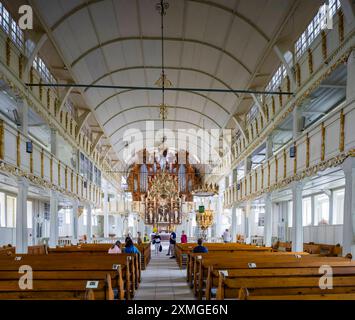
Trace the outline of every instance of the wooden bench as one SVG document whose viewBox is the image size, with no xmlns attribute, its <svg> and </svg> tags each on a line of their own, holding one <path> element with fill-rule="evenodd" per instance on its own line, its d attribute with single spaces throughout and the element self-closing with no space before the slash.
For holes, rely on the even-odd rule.
<svg viewBox="0 0 355 320">
<path fill-rule="evenodd" d="M 251 251 L 270 252 L 274 250 L 270 247 L 259 247 L 254 245 L 250 245 L 237 243 L 204 243 L 204 245 L 208 250 L 210 252 L 223 252 L 226 254 L 236 251 Z M 188 243 L 184 244 L 176 244 L 175 250 L 176 256 L 177 261 L 181 269 L 185 265 L 189 268 L 188 264 L 189 262 L 188 258 L 190 253 L 192 253 L 193 249 L 196 247 L 197 243 Z"/>
<path fill-rule="evenodd" d="M 16 255 L 16 257 L 10 257 L 4 256 L 0 258 L 0 299 L 99 299 L 113 299 L 115 289 L 117 291 L 119 299 L 130 299 L 131 297 L 129 268 L 131 264 L 130 259 L 126 257 L 95 255 L 87 256 L 71 254 L 58 255 L 55 256 L 43 255 Z M 33 273 L 33 290 L 21 290 L 19 287 L 19 280 L 22 275 L 18 270 L 22 265 L 31 266 Z M 87 290 L 86 285 L 88 281 L 99 281 L 98 289 Z M 116 263 L 117 269 L 112 268 Z"/>
<path fill-rule="evenodd" d="M 66 254 L 70 254 L 74 253 L 84 255 L 100 254 L 103 255 L 111 255 L 107 253 L 110 246 L 109 244 L 92 244 L 88 245 L 69 246 L 67 247 L 48 248 L 48 255 Z M 135 286 L 135 289 L 138 289 L 138 285 L 141 280 L 141 269 L 140 256 L 133 254 L 126 254 L 122 253 L 115 256 L 123 255 L 127 255 L 132 257 L 132 264 L 131 268 L 132 272 L 132 278 L 133 276 L 132 282 Z"/>
<path fill-rule="evenodd" d="M 44 245 L 37 245 L 35 246 L 29 246 L 28 249 L 28 253 L 31 254 L 46 254 L 47 252 L 47 247 Z M 0 248 L 0 256 L 7 255 L 11 255 L 15 254 L 15 247 L 10 247 L 6 246 L 5 248 Z"/>
<path fill-rule="evenodd" d="M 229 268 L 248 268 L 250 263 L 254 263 L 257 265 L 261 262 L 264 264 L 278 262 L 282 263 L 291 261 L 296 262 L 300 261 L 299 257 L 306 257 L 310 255 L 306 253 L 294 254 L 279 252 L 270 253 L 272 252 L 257 253 L 249 252 L 236 252 L 228 256 L 216 254 L 215 253 L 202 255 L 193 257 L 194 262 L 193 266 L 192 285 L 194 293 L 201 300 L 205 291 L 205 293 L 208 300 L 210 297 L 212 286 L 215 285 L 214 278 L 212 272 L 214 270 L 219 270 Z"/>
<path fill-rule="evenodd" d="M 336 266 L 332 266 L 333 289 L 324 289 L 320 288 L 320 278 L 325 274 L 320 274 L 319 268 L 324 265 L 325 261 L 320 262 L 316 265 L 308 266 L 307 262 L 298 267 L 289 267 L 284 264 L 279 264 L 272 268 L 265 268 L 261 267 L 256 269 L 232 270 L 220 271 L 219 276 L 217 294 L 217 299 L 222 300 L 226 298 L 254 300 L 269 299 L 290 299 L 294 298 L 301 299 L 340 299 L 342 298 L 353 299 L 355 295 L 355 263 L 350 261 L 345 261 L 337 260 Z M 334 261 L 330 260 L 328 265 L 331 266 Z"/>
<path fill-rule="evenodd" d="M 304 243 L 303 248 L 304 251 L 309 253 L 312 254 L 317 254 L 327 256 L 341 256 L 342 254 L 342 248 L 339 244 L 335 245 L 324 244 L 310 243 Z M 283 242 L 277 241 L 273 246 L 274 249 L 278 251 L 285 251 L 290 252 L 292 249 L 292 243 L 288 242 Z"/>
</svg>

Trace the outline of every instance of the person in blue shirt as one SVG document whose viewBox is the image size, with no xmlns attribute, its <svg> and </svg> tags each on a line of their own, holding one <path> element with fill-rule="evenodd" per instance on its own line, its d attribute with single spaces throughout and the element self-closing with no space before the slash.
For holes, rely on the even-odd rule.
<svg viewBox="0 0 355 320">
<path fill-rule="evenodd" d="M 125 246 L 124 253 L 133 254 L 131 253 L 136 254 L 140 254 L 140 252 L 134 245 L 132 239 L 128 238 L 126 240 Z"/>
<path fill-rule="evenodd" d="M 193 253 L 207 253 L 208 251 L 208 249 L 204 246 L 202 245 L 203 241 L 200 237 L 198 240 L 198 246 L 197 246 L 193 249 Z"/>
</svg>

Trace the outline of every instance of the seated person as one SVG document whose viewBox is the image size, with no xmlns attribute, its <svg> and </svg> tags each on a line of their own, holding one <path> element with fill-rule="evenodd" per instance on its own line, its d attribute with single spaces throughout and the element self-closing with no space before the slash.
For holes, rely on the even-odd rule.
<svg viewBox="0 0 355 320">
<path fill-rule="evenodd" d="M 116 241 L 108 251 L 108 254 L 117 254 L 121 253 L 121 249 L 120 248 L 121 243 L 118 239 L 118 241 Z"/>
<path fill-rule="evenodd" d="M 207 253 L 208 251 L 208 249 L 204 246 L 202 245 L 203 241 L 200 237 L 198 240 L 198 246 L 197 246 L 193 249 L 193 253 Z"/>
<path fill-rule="evenodd" d="M 140 251 L 135 247 L 131 238 L 127 238 L 126 241 L 125 246 L 124 253 L 130 254 L 134 253 L 132 254 L 140 254 Z"/>
<path fill-rule="evenodd" d="M 140 245 L 143 243 L 141 236 L 141 233 L 139 232 L 137 232 L 137 244 Z"/>
<path fill-rule="evenodd" d="M 150 242 L 150 239 L 147 233 L 145 233 L 144 237 L 144 241 L 143 239 L 144 243 L 146 243 Z"/>
</svg>

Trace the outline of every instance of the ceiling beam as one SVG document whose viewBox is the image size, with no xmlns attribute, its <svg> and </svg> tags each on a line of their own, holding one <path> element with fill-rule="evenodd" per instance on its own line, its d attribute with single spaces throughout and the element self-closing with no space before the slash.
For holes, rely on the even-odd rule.
<svg viewBox="0 0 355 320">
<path fill-rule="evenodd" d="M 266 124 L 267 120 L 267 119 L 262 106 L 260 101 L 259 100 L 256 96 L 256 95 L 252 93 L 251 96 L 253 99 L 258 108 L 261 115 L 262 115 L 263 119 L 265 122 Z"/>
<path fill-rule="evenodd" d="M 36 44 L 34 49 L 31 53 L 27 61 L 24 71 L 25 79 L 29 79 L 29 73 L 34 61 L 40 50 L 48 39 L 48 35 L 45 33 L 41 35 L 39 40 Z"/>
<path fill-rule="evenodd" d="M 77 137 L 79 136 L 79 132 L 80 133 L 83 126 L 87 120 L 89 116 L 91 113 L 91 111 L 86 109 L 85 109 L 83 113 L 79 116 L 77 124 L 78 124 L 76 136 Z"/>
<path fill-rule="evenodd" d="M 93 152 L 97 146 L 99 142 L 104 135 L 104 133 L 102 132 L 97 132 L 96 138 L 95 139 L 92 145 L 91 153 L 92 152 Z"/>
<path fill-rule="evenodd" d="M 72 92 L 74 88 L 74 87 L 70 86 L 72 87 L 68 87 L 63 94 L 61 98 L 60 104 L 57 112 L 58 112 L 59 115 L 62 110 L 69 97 Z"/>
<path fill-rule="evenodd" d="M 322 84 L 318 86 L 321 88 L 337 89 L 346 89 L 346 85 L 336 84 Z"/>
<path fill-rule="evenodd" d="M 245 127 L 243 126 L 243 122 L 239 116 L 238 115 L 234 115 L 232 118 L 236 125 L 239 129 L 245 140 L 247 141 L 247 137 Z"/>
<path fill-rule="evenodd" d="M 290 80 L 291 84 L 291 88 L 296 88 L 296 82 L 295 75 L 290 66 L 287 62 L 284 55 L 281 51 L 279 47 L 276 45 L 273 47 L 276 54 L 285 68 L 288 76 Z"/>
<path fill-rule="evenodd" d="M 115 119 L 119 116 L 126 112 L 134 110 L 141 109 L 153 108 L 160 109 L 160 106 L 152 105 L 147 105 L 145 106 L 134 106 L 123 110 L 115 114 L 103 123 L 104 128 L 109 122 L 110 122 Z M 193 112 L 198 114 L 201 116 L 206 118 L 212 122 L 219 128 L 221 128 L 221 124 L 220 126 L 217 121 L 206 114 L 203 113 L 188 107 L 185 107 L 168 105 L 166 109 L 176 109 L 185 111 L 189 112 Z"/>
<path fill-rule="evenodd" d="M 211 102 L 228 115 L 230 114 L 228 110 L 226 109 L 219 103 L 208 96 L 197 92 L 191 91 L 182 91 L 185 93 L 196 95 L 201 97 L 202 98 L 206 99 Z M 104 100 L 98 105 L 93 109 L 96 111 L 106 102 L 119 95 L 135 91 L 136 90 L 130 89 L 128 90 L 123 90 L 108 97 Z"/>
<path fill-rule="evenodd" d="M 71 63 L 71 69 L 88 55 L 93 52 L 101 48 L 102 49 L 107 46 L 121 42 L 132 41 L 136 40 L 137 41 L 143 40 L 146 41 L 161 41 L 161 37 L 153 36 L 141 36 L 143 37 L 135 36 L 129 37 L 123 37 L 112 39 L 94 46 L 90 48 L 73 61 Z M 164 37 L 164 41 L 179 42 L 185 42 L 212 48 L 218 51 L 223 53 L 229 57 L 246 71 L 249 75 L 253 72 L 240 60 L 235 56 L 229 52 L 211 43 L 200 40 L 195 39 L 172 37 Z"/>
</svg>

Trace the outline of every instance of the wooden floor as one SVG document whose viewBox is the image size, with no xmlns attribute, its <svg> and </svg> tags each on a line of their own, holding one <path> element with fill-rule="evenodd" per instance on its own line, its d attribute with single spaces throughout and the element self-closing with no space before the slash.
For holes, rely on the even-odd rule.
<svg viewBox="0 0 355 320">
<path fill-rule="evenodd" d="M 167 253 L 168 245 L 164 243 L 162 252 L 156 255 L 153 246 L 152 249 L 152 258 L 146 270 L 142 271 L 142 280 L 133 300 L 195 300 L 195 298 L 192 291 L 187 284 L 186 279 L 186 270 L 181 270 L 178 266 L 175 259 L 171 259 L 166 255 Z"/>
</svg>

